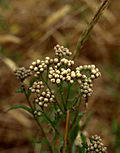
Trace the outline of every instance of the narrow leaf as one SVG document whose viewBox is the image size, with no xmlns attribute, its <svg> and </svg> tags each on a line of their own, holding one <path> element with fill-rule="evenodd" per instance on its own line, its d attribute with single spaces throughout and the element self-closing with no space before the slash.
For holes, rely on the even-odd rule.
<svg viewBox="0 0 120 153">
<path fill-rule="evenodd" d="M 25 110 L 30 113 L 32 113 L 31 109 L 24 105 L 15 105 L 11 107 L 5 112 L 7 112 L 11 110 L 18 109 L 20 108 Z"/>
</svg>

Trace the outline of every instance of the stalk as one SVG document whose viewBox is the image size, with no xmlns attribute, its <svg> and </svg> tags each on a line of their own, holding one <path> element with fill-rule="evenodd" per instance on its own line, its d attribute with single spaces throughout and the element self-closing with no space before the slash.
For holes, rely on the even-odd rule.
<svg viewBox="0 0 120 153">
<path fill-rule="evenodd" d="M 79 52 L 83 46 L 84 44 L 87 40 L 89 36 L 89 35 L 97 22 L 98 22 L 99 19 L 105 9 L 105 7 L 106 9 L 110 0 L 104 0 L 99 8 L 92 19 L 88 25 L 84 30 L 81 35 L 81 36 L 78 40 L 77 45 L 73 58 L 74 59 L 78 56 Z"/>
<path fill-rule="evenodd" d="M 66 123 L 65 128 L 64 141 L 63 149 L 62 153 L 66 153 L 67 139 L 68 134 L 68 130 L 69 118 L 69 110 L 67 110 Z"/>
<path fill-rule="evenodd" d="M 52 149 L 52 146 L 51 146 L 49 141 L 42 127 L 42 126 L 36 117 L 35 117 L 33 108 L 29 99 L 29 97 L 25 89 L 25 86 L 24 89 L 23 88 L 25 96 L 27 100 L 28 104 L 30 107 L 32 111 L 32 114 L 34 118 L 42 133 L 43 137 L 45 137 L 46 141 L 47 141 L 48 145 L 49 148 L 51 153 L 54 153 Z"/>
</svg>

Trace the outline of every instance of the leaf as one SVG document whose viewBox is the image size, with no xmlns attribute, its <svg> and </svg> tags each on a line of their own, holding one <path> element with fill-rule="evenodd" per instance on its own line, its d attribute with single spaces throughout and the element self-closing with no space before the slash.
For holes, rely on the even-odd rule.
<svg viewBox="0 0 120 153">
<path fill-rule="evenodd" d="M 22 89 L 18 89 L 17 88 L 16 93 L 24 93 L 24 90 Z"/>
<path fill-rule="evenodd" d="M 9 110 L 19 109 L 19 108 L 23 109 L 32 114 L 32 110 L 26 106 L 24 105 L 15 105 L 11 107 L 5 112 L 11 111 Z"/>
<path fill-rule="evenodd" d="M 81 147 L 79 151 L 79 153 L 85 153 L 85 151 L 84 147 Z"/>
<path fill-rule="evenodd" d="M 31 87 L 36 79 L 37 78 L 34 78 L 30 80 L 30 86 L 28 87 Z"/>
<path fill-rule="evenodd" d="M 86 148 L 87 148 L 87 144 L 85 135 L 82 133 L 81 134 L 81 138 L 83 143 L 83 147 Z"/>
</svg>

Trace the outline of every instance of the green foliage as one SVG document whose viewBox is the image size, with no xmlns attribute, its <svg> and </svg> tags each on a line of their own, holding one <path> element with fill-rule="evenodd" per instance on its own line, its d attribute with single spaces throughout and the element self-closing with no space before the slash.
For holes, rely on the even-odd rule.
<svg viewBox="0 0 120 153">
<path fill-rule="evenodd" d="M 11 107 L 5 112 L 7 112 L 11 110 L 19 109 L 23 109 L 28 112 L 31 113 L 32 113 L 31 109 L 28 107 L 24 105 L 15 105 Z"/>
</svg>

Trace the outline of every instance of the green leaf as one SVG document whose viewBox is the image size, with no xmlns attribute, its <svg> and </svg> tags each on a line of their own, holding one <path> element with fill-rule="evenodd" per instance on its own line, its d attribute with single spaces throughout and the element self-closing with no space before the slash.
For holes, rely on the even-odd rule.
<svg viewBox="0 0 120 153">
<path fill-rule="evenodd" d="M 34 78 L 30 80 L 30 84 L 29 87 L 31 87 L 36 79 L 37 78 Z"/>
<path fill-rule="evenodd" d="M 23 109 L 32 114 L 32 110 L 26 106 L 24 105 L 15 105 L 11 107 L 5 112 L 11 111 L 9 110 L 19 109 L 19 108 Z"/>
<path fill-rule="evenodd" d="M 79 151 L 79 153 L 85 153 L 85 148 L 83 147 L 81 147 Z"/>
<path fill-rule="evenodd" d="M 88 147 L 87 144 L 85 135 L 82 133 L 81 134 L 81 138 L 83 143 L 83 147 L 86 148 Z"/>
</svg>

